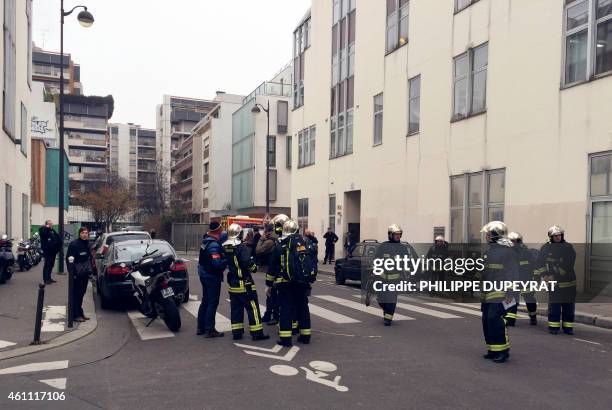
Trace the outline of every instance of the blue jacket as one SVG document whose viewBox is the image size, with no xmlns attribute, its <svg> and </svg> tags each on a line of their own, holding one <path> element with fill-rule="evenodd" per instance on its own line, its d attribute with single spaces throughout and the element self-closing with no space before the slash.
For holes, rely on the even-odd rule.
<svg viewBox="0 0 612 410">
<path fill-rule="evenodd" d="M 205 273 L 215 275 L 222 275 L 227 266 L 227 261 L 220 243 L 214 238 L 206 234 L 203 238 L 199 254 L 199 264 Z"/>
</svg>

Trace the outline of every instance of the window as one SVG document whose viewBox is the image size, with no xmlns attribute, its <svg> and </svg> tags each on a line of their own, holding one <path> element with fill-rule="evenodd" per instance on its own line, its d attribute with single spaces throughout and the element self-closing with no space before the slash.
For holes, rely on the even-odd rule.
<svg viewBox="0 0 612 410">
<path fill-rule="evenodd" d="M 308 226 L 308 200 L 307 198 L 305 199 L 298 199 L 298 224 L 300 228 L 301 233 L 303 234 L 305 230 Z"/>
<path fill-rule="evenodd" d="M 592 156 L 590 163 L 590 197 L 612 196 L 612 153 L 606 153 L 608 154 Z"/>
<path fill-rule="evenodd" d="M 27 27 L 28 33 L 27 42 L 28 46 L 27 53 L 27 81 L 31 90 L 32 80 L 32 0 L 26 0 L 26 9 Z"/>
<path fill-rule="evenodd" d="M 376 145 L 382 144 L 383 128 L 383 94 L 381 93 L 374 97 L 374 133 L 373 144 Z"/>
<path fill-rule="evenodd" d="M 6 231 L 5 233 L 9 238 L 12 237 L 12 186 L 8 184 L 5 184 L 5 204 L 6 202 L 5 221 Z"/>
<path fill-rule="evenodd" d="M 495 220 L 503 221 L 504 217 L 505 187 L 505 170 L 501 169 L 451 177 L 451 202 L 450 206 L 451 232 L 451 241 L 457 243 L 481 243 L 481 236 L 480 229 L 485 223 Z"/>
<path fill-rule="evenodd" d="M 29 232 L 29 199 L 28 195 L 24 194 L 22 194 L 22 238 L 26 239 L 30 237 Z"/>
<path fill-rule="evenodd" d="M 131 128 L 129 132 L 130 137 L 130 141 L 134 141 L 136 139 L 132 139 L 131 137 L 135 137 L 136 135 L 136 130 L 135 128 Z"/>
<path fill-rule="evenodd" d="M 309 17 L 305 22 L 300 25 L 294 32 L 294 51 L 293 60 L 294 68 L 293 95 L 294 109 L 304 105 L 304 52 L 307 47 L 310 46 L 310 32 L 311 23 Z"/>
<path fill-rule="evenodd" d="M 286 141 L 286 167 L 291 169 L 292 165 L 292 136 L 287 136 Z"/>
<path fill-rule="evenodd" d="M 298 162 L 298 168 L 314 164 L 315 162 L 315 155 L 316 127 L 312 126 L 303 130 L 298 133 L 298 153 L 299 157 Z"/>
<path fill-rule="evenodd" d="M 288 123 L 288 102 L 279 100 L 277 103 L 277 134 L 283 134 L 287 133 Z"/>
<path fill-rule="evenodd" d="M 421 77 L 417 76 L 410 80 L 409 81 L 409 112 L 408 116 L 409 120 L 408 129 L 408 135 L 414 134 L 419 132 L 420 128 L 420 91 Z"/>
<path fill-rule="evenodd" d="M 586 81 L 600 75 L 612 72 L 612 0 L 566 0 L 564 17 L 565 39 L 564 85 L 570 85 Z"/>
<path fill-rule="evenodd" d="M 28 141 L 28 126 L 27 128 L 28 120 L 28 115 L 26 107 L 22 101 L 21 106 L 21 123 L 20 136 L 21 140 L 20 149 L 23 154 L 27 157 Z"/>
<path fill-rule="evenodd" d="M 455 11 L 458 12 L 464 9 L 477 2 L 479 0 L 455 0 Z"/>
<path fill-rule="evenodd" d="M 3 45 L 4 54 L 3 93 L 3 127 L 5 131 L 13 141 L 16 137 L 16 126 L 15 122 L 16 118 L 16 48 L 15 42 L 16 34 L 16 13 L 15 0 L 4 0 Z"/>
<path fill-rule="evenodd" d="M 453 116 L 452 120 L 459 120 L 486 111 L 486 89 L 488 58 L 488 42 L 478 47 L 470 50 L 454 59 L 454 82 L 453 105 Z"/>
<path fill-rule="evenodd" d="M 336 202 L 336 198 L 335 194 L 331 194 L 330 196 L 329 194 L 329 216 L 328 227 L 330 227 L 334 232 L 335 230 L 335 222 Z"/>
<path fill-rule="evenodd" d="M 277 199 L 277 170 L 275 169 L 270 169 L 269 172 L 269 197 L 270 201 L 276 201 Z"/>
<path fill-rule="evenodd" d="M 386 49 L 387 53 L 391 52 L 407 43 L 408 39 L 409 11 L 409 0 L 387 0 L 386 44 Z"/>
<path fill-rule="evenodd" d="M 356 13 L 354 0 L 337 0 L 334 4 L 334 24 L 332 28 L 332 76 L 330 130 L 330 159 L 352 153 L 353 119 L 355 62 L 355 33 Z"/>
<path fill-rule="evenodd" d="M 268 136 L 267 139 L 267 152 L 268 156 L 267 163 L 269 167 L 276 167 L 276 137 L 274 136 Z"/>
</svg>

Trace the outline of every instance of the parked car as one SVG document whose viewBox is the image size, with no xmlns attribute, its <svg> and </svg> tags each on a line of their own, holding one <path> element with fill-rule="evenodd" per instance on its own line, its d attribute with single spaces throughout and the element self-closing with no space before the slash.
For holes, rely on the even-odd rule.
<svg viewBox="0 0 612 410">
<path fill-rule="evenodd" d="M 375 240 L 364 240 L 356 245 L 352 253 L 345 258 L 336 259 L 334 268 L 336 284 L 343 285 L 346 280 L 361 281 L 362 279 L 362 272 L 371 273 L 372 269 L 373 260 L 376 254 L 377 249 L 381 244 Z"/>
<path fill-rule="evenodd" d="M 178 257 L 173 247 L 166 240 L 154 240 L 143 238 L 138 240 L 113 241 L 109 246 L 107 251 L 99 256 L 103 261 L 103 270 L 98 270 L 97 281 L 97 291 L 100 296 L 101 305 L 103 309 L 111 308 L 115 304 L 132 300 L 133 296 L 132 282 L 128 276 L 134 263 L 146 253 L 150 254 L 156 250 L 155 254 L 171 254 L 174 260 L 170 268 L 170 284 L 174 291 L 176 304 L 188 302 L 189 298 L 189 282 L 186 262 Z"/>
<path fill-rule="evenodd" d="M 94 244 L 93 249 L 97 272 L 103 272 L 105 267 L 104 264 L 105 258 L 102 257 L 108 252 L 110 245 L 116 242 L 120 242 L 128 240 L 150 240 L 151 238 L 150 234 L 145 231 L 118 231 L 116 232 L 104 233 L 98 237 Z"/>
</svg>

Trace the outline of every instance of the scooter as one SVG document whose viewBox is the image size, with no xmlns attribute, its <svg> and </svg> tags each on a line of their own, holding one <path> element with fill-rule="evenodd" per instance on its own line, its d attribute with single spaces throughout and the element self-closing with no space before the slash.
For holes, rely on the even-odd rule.
<svg viewBox="0 0 612 410">
<path fill-rule="evenodd" d="M 3 284 L 12 277 L 12 272 L 13 266 L 15 259 L 14 255 L 12 251 L 12 242 L 7 235 L 3 235 L 0 239 L 0 284 Z"/>
<path fill-rule="evenodd" d="M 17 253 L 17 258 L 19 269 L 21 272 L 30 270 L 33 265 L 32 258 L 29 250 L 30 246 L 26 241 L 20 240 L 18 244 Z"/>
</svg>

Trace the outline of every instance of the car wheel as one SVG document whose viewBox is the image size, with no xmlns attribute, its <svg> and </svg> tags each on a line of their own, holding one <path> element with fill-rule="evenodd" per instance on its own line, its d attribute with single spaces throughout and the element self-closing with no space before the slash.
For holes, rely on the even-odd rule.
<svg viewBox="0 0 612 410">
<path fill-rule="evenodd" d="M 189 295 L 190 297 L 189 287 L 185 292 L 183 296 L 182 304 L 183 303 L 185 303 L 189 302 Z"/>
<path fill-rule="evenodd" d="M 336 270 L 335 275 L 335 280 L 337 285 L 344 285 L 346 280 L 344 276 L 341 271 L 342 270 Z"/>
<path fill-rule="evenodd" d="M 101 288 L 99 291 L 100 301 L 100 305 L 103 310 L 108 310 L 112 309 L 113 305 L 111 300 L 107 297 L 105 295 Z"/>
</svg>

